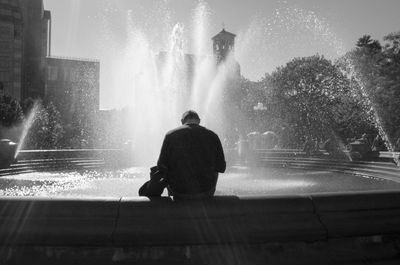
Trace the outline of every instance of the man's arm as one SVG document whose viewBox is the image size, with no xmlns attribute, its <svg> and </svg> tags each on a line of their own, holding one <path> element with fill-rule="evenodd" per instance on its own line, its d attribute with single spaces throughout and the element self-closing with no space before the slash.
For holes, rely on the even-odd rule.
<svg viewBox="0 0 400 265">
<path fill-rule="evenodd" d="M 167 136 L 165 136 L 161 149 L 160 155 L 157 162 L 157 165 L 160 170 L 164 170 L 168 169 L 168 148 L 169 150 L 168 144 L 169 146 Z"/>
<path fill-rule="evenodd" d="M 216 148 L 216 171 L 222 173 L 224 173 L 226 169 L 226 162 L 225 160 L 223 148 L 220 140 L 218 136 L 216 135 L 215 134 L 216 144 L 215 142 Z"/>
</svg>

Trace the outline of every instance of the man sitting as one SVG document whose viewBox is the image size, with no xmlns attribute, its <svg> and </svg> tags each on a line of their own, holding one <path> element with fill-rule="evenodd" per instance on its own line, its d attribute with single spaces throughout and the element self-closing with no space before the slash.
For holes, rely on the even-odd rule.
<svg viewBox="0 0 400 265">
<path fill-rule="evenodd" d="M 159 170 L 165 173 L 170 194 L 174 196 L 174 199 L 188 199 L 195 198 L 210 197 L 214 195 L 218 178 L 218 172 L 223 173 L 226 168 L 226 164 L 222 145 L 218 136 L 212 131 L 200 125 L 200 118 L 196 112 L 189 110 L 183 114 L 181 121 L 182 126 L 172 130 L 167 133 L 164 139 L 157 165 Z"/>
</svg>

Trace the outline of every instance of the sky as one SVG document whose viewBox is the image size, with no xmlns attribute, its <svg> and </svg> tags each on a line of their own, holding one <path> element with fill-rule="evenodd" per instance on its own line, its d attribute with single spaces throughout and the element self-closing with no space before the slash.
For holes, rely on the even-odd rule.
<svg viewBox="0 0 400 265">
<path fill-rule="evenodd" d="M 52 12 L 52 48 L 51 55 L 58 56 L 99 59 L 101 64 L 100 97 L 100 108 L 105 109 L 122 107 L 127 101 L 115 79 L 120 71 L 129 72 L 130 65 L 121 63 L 130 49 L 138 49 L 130 44 L 130 35 L 140 35 L 147 49 L 155 52 L 167 50 L 172 28 L 178 23 L 184 27 L 184 49 L 186 53 L 192 53 L 200 47 L 202 54 L 212 54 L 211 38 L 223 28 L 237 35 L 236 42 L 235 56 L 241 67 L 242 75 L 251 80 L 256 81 L 296 57 L 308 56 L 320 54 L 329 59 L 334 60 L 353 48 L 357 39 L 366 34 L 381 41 L 384 36 L 392 32 L 400 31 L 399 0 L 286 0 L 211 0 L 207 1 L 191 0 L 44 0 L 45 9 Z M 204 25 L 200 34 L 193 34 L 199 31 L 199 25 Z"/>
</svg>

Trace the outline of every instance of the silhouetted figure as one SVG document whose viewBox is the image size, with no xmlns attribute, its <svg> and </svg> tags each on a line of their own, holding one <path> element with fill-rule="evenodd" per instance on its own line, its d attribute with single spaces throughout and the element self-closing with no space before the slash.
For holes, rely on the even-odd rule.
<svg viewBox="0 0 400 265">
<path fill-rule="evenodd" d="M 377 135 L 374 140 L 372 144 L 372 151 L 385 151 L 386 149 L 386 148 L 385 144 L 383 140 L 380 136 L 381 135 Z"/>
<path fill-rule="evenodd" d="M 320 148 L 320 142 L 318 138 L 314 138 L 313 141 L 313 151 L 314 155 L 321 155 Z"/>
<path fill-rule="evenodd" d="M 226 164 L 223 149 L 219 137 L 213 132 L 199 125 L 200 119 L 197 113 L 193 111 L 188 111 L 183 114 L 181 121 L 183 125 L 167 133 L 164 139 L 157 165 L 158 169 L 165 172 L 170 194 L 174 196 L 174 199 L 188 199 L 195 198 L 210 197 L 214 195 L 218 178 L 218 172 L 223 173 L 226 168 Z"/>
<path fill-rule="evenodd" d="M 361 138 L 357 140 L 361 142 L 362 143 L 366 143 L 364 144 L 368 145 L 368 147 L 372 148 L 372 141 L 370 135 L 369 135 L 365 133 L 363 134 L 362 134 Z"/>
<path fill-rule="evenodd" d="M 303 152 L 305 152 L 307 156 L 310 156 L 314 151 L 315 146 L 315 142 L 312 141 L 310 137 L 306 136 L 305 143 L 304 142 Z"/>
<path fill-rule="evenodd" d="M 248 139 L 241 136 L 238 142 L 237 143 L 237 147 L 239 159 L 239 161 L 243 164 L 247 163 L 249 157 L 250 149 L 249 141 Z"/>
<path fill-rule="evenodd" d="M 400 137 L 399 137 L 396 142 L 395 144 L 394 151 L 399 152 L 400 152 Z"/>
<path fill-rule="evenodd" d="M 332 138 L 328 138 L 323 144 L 323 149 L 325 149 L 331 156 L 335 156 L 339 155 L 340 151 L 340 146 L 339 148 L 337 141 Z"/>
</svg>

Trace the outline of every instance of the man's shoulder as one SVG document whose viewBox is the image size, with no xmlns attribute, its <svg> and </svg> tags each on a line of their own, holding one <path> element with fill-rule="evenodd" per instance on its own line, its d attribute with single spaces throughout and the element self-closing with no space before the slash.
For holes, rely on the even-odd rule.
<svg viewBox="0 0 400 265">
<path fill-rule="evenodd" d="M 183 134 L 186 132 L 193 130 L 200 131 L 204 133 L 211 134 L 216 136 L 218 135 L 211 130 L 206 128 L 200 125 L 182 125 L 167 132 L 166 136 L 172 136 L 176 135 Z"/>
<path fill-rule="evenodd" d="M 184 125 L 177 127 L 169 131 L 168 131 L 166 135 L 168 136 L 180 133 L 181 132 L 187 130 L 187 127 Z"/>
</svg>

